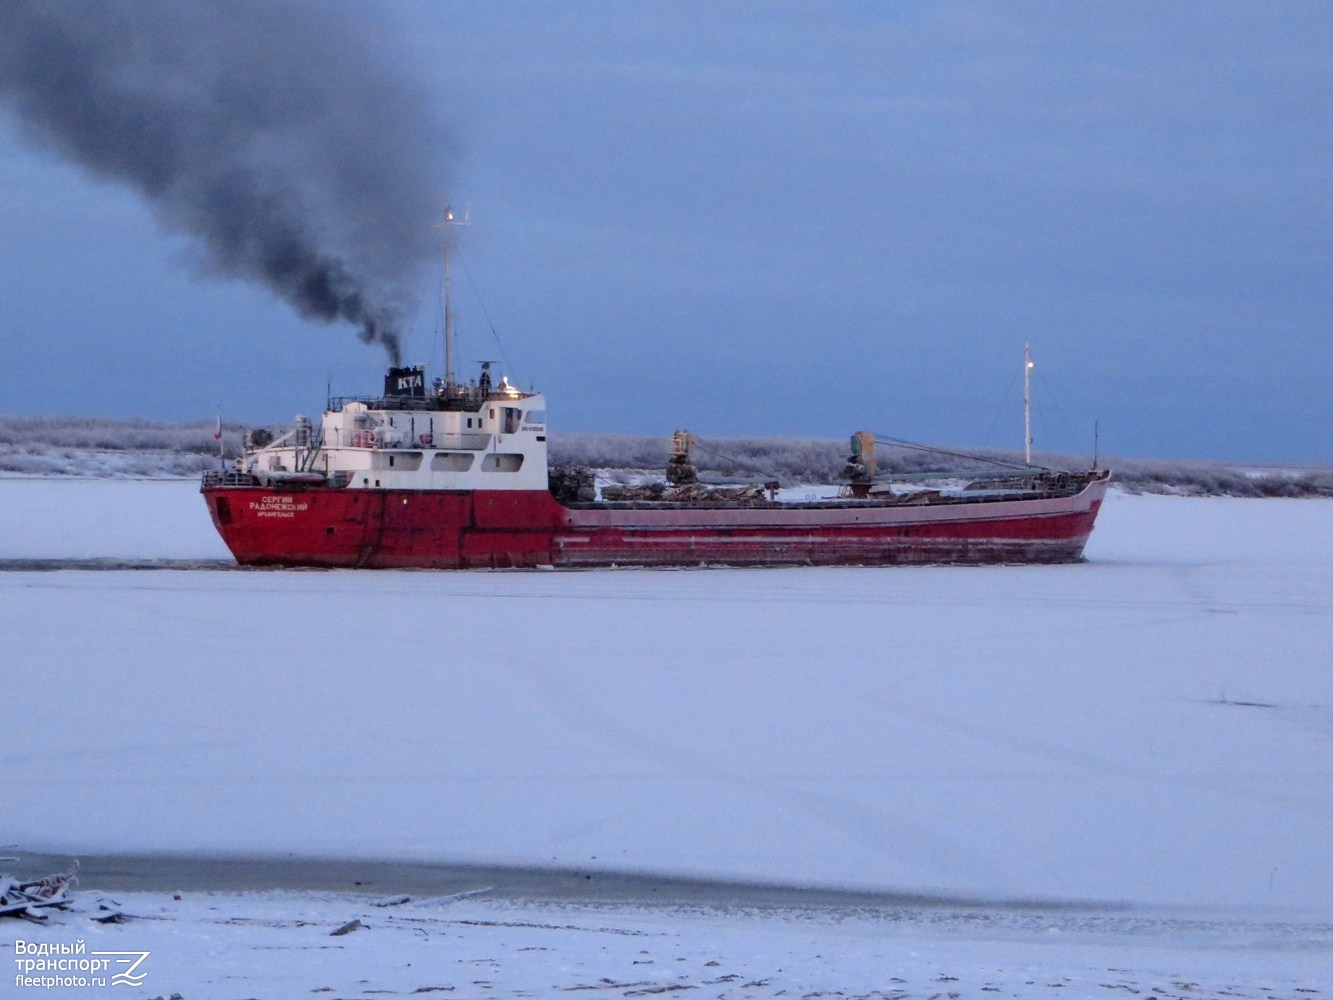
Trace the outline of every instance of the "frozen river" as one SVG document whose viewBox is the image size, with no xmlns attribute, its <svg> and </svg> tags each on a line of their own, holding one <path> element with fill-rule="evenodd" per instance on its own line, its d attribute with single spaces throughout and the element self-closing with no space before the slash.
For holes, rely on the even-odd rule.
<svg viewBox="0 0 1333 1000">
<path fill-rule="evenodd" d="M 224 561 L 193 483 L 1 480 L 0 652 L 9 717 L 0 768 L 7 796 L 0 841 L 59 855 L 188 854 L 354 858 L 580 873 L 588 881 L 629 876 L 833 889 L 995 906 L 1162 907 L 1224 921 L 1242 917 L 1322 926 L 1333 917 L 1333 671 L 1333 502 L 1142 497 L 1112 493 L 1081 565 L 1038 567 L 453 573 L 33 570 L 30 560 Z M 1316 980 L 1327 968 L 1327 942 L 1300 953 Z"/>
</svg>

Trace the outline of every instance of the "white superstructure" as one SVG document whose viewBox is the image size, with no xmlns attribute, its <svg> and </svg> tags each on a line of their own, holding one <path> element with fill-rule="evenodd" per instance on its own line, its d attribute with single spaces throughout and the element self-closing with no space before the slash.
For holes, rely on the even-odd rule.
<svg viewBox="0 0 1333 1000">
<path fill-rule="evenodd" d="M 424 394 L 424 371 L 419 368 L 395 369 L 386 381 L 386 395 L 373 399 L 332 400 L 317 431 L 311 420 L 298 416 L 294 430 L 271 442 L 263 431 L 253 435 L 237 470 L 268 482 L 302 480 L 355 489 L 450 490 L 547 490 L 546 399 L 539 393 L 520 391 L 504 380 L 494 390 L 485 371 L 480 382 L 465 386 L 437 385 L 434 394 Z"/>
</svg>

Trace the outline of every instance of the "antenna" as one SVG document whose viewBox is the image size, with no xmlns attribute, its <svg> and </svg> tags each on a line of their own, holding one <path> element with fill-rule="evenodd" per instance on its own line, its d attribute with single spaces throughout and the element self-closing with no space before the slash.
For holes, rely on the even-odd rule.
<svg viewBox="0 0 1333 1000">
<path fill-rule="evenodd" d="M 1025 344 L 1024 359 L 1024 408 L 1025 430 L 1024 434 L 1025 450 L 1025 463 L 1030 467 L 1032 463 L 1031 448 L 1033 441 L 1031 433 L 1030 406 L 1030 385 L 1031 373 L 1034 365 L 1030 348 L 1030 344 Z"/>
</svg>

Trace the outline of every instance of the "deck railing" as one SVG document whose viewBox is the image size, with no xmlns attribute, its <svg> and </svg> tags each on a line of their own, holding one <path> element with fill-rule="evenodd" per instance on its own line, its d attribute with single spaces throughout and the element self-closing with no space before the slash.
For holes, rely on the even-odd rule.
<svg viewBox="0 0 1333 1000">
<path fill-rule="evenodd" d="M 258 484 L 255 478 L 251 473 L 232 470 L 210 470 L 203 473 L 202 486 L 206 487 L 229 486 L 252 486 Z"/>
</svg>

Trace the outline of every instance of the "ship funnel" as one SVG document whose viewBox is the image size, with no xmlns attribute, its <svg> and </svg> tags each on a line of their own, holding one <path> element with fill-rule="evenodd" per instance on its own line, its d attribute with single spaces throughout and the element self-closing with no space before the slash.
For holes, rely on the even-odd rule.
<svg viewBox="0 0 1333 1000">
<path fill-rule="evenodd" d="M 390 367 L 385 377 L 384 390 L 384 397 L 424 398 L 426 394 L 425 365 L 417 365 L 408 367 Z"/>
</svg>

